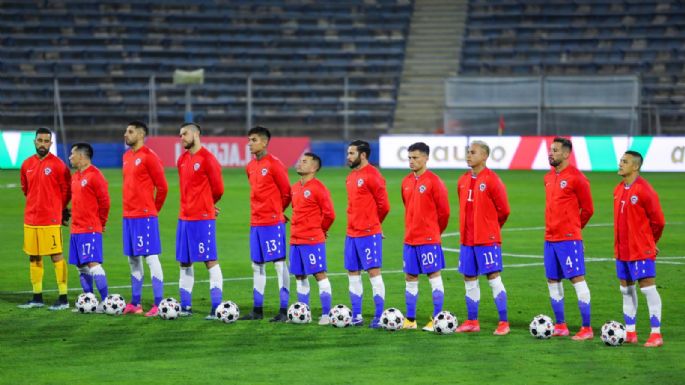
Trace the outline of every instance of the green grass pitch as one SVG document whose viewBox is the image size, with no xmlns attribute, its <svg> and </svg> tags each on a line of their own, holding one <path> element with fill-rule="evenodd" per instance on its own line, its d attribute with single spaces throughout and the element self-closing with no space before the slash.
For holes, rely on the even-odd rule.
<svg viewBox="0 0 685 385">
<path fill-rule="evenodd" d="M 679 383 L 685 382 L 685 303 L 683 277 L 685 273 L 685 206 L 682 201 L 685 179 L 682 174 L 645 174 L 660 195 L 667 223 L 660 245 L 657 282 L 663 302 L 663 333 L 666 345 L 659 349 L 647 349 L 641 346 L 605 347 L 598 338 L 600 325 L 613 318 L 622 322 L 622 304 L 613 264 L 612 191 L 620 179 L 615 173 L 589 173 L 596 212 L 584 232 L 589 286 L 592 294 L 593 324 L 596 335 L 594 341 L 575 342 L 567 338 L 539 341 L 529 336 L 528 323 L 538 313 L 552 314 L 541 260 L 544 222 L 543 172 L 505 171 L 499 173 L 507 186 L 512 213 L 503 233 L 504 268 L 503 281 L 507 289 L 512 333 L 505 337 L 492 336 L 497 317 L 488 284 L 481 278 L 480 334 L 439 336 L 420 331 L 387 332 L 365 328 L 338 329 L 316 326 L 243 322 L 228 325 L 201 319 L 209 307 L 208 274 L 201 264 L 197 266 L 194 294 L 195 317 L 170 321 L 133 316 L 115 317 L 17 309 L 16 305 L 30 298 L 27 256 L 22 253 L 23 197 L 20 190 L 18 170 L 0 172 L 0 246 L 0 384 L 248 383 L 253 384 L 339 383 L 382 384 L 496 383 L 500 384 Z M 249 211 L 249 189 L 243 170 L 224 170 L 226 192 L 219 206 L 223 209 L 218 221 L 219 260 L 224 274 L 224 298 L 237 302 L 243 312 L 251 310 L 252 286 L 248 247 Z M 384 264 L 387 306 L 399 307 L 404 313 L 404 285 L 402 263 L 403 210 L 399 190 L 404 170 L 385 170 L 392 210 L 385 222 Z M 344 185 L 347 169 L 323 169 L 319 176 L 332 192 L 337 216 L 328 240 L 328 258 L 334 302 L 349 304 L 347 281 L 342 263 L 346 202 Z M 121 170 L 105 170 L 113 203 L 105 237 L 105 267 L 112 292 L 130 298 L 128 265 L 121 251 Z M 178 297 L 178 268 L 173 256 L 178 205 L 178 179 L 175 170 L 166 170 L 171 192 L 160 216 L 166 296 Z M 457 270 L 457 253 L 446 251 L 445 308 L 455 313 L 460 321 L 465 317 L 464 286 Z M 462 171 L 437 171 L 449 188 L 452 213 L 443 247 L 457 250 L 458 208 L 455 184 Z M 277 311 L 277 290 L 274 270 L 269 266 L 264 308 L 267 318 Z M 418 321 L 425 324 L 432 310 L 429 284 L 424 276 L 420 282 Z M 580 322 L 574 289 L 565 282 L 567 319 L 574 333 Z M 646 301 L 639 293 L 638 332 L 641 344 L 649 334 Z M 56 299 L 53 265 L 46 259 L 44 285 L 46 302 Z M 370 283 L 364 276 L 364 316 L 369 320 L 373 311 Z M 80 291 L 75 267 L 69 266 L 70 302 Z M 320 312 L 316 284 L 312 281 L 312 302 L 314 317 Z M 147 285 L 143 294 L 144 308 L 148 309 L 152 291 Z M 298 177 L 291 170 L 291 182 Z M 293 281 L 291 299 L 295 298 Z"/>
</svg>

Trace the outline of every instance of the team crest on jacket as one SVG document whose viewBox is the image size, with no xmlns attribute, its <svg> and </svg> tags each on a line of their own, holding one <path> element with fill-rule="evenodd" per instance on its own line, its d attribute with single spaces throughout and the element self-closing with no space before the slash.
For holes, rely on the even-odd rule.
<svg viewBox="0 0 685 385">
<path fill-rule="evenodd" d="M 82 179 L 80 183 L 82 187 L 85 187 L 86 186 L 88 182 L 87 179 L 83 178 L 85 179 Z"/>
<path fill-rule="evenodd" d="M 44 169 L 44 173 L 47 177 L 48 174 L 49 176 L 52 170 L 50 169 L 52 168 L 47 167 Z"/>
<path fill-rule="evenodd" d="M 261 174 L 262 176 L 266 176 L 268 172 L 267 168 L 262 168 L 261 170 Z"/>
<path fill-rule="evenodd" d="M 420 185 L 419 187 L 419 191 L 420 193 L 424 193 L 426 190 L 426 189 L 425 185 Z"/>
<path fill-rule="evenodd" d="M 200 166 L 200 163 L 194 163 L 193 167 L 194 171 L 195 171 L 199 170 Z"/>
<path fill-rule="evenodd" d="M 482 192 L 485 191 L 486 187 L 486 184 L 485 183 L 481 183 L 479 186 L 479 190 Z"/>
<path fill-rule="evenodd" d="M 359 178 L 357 182 L 357 186 L 359 187 L 363 186 L 364 182 L 365 181 L 361 178 Z"/>
<path fill-rule="evenodd" d="M 134 163 L 136 165 L 134 166 L 139 166 L 139 165 L 142 161 L 142 159 L 141 158 L 137 158 Z"/>
<path fill-rule="evenodd" d="M 560 183 L 560 188 L 563 189 L 567 186 L 567 182 L 566 180 L 562 180 Z"/>
<path fill-rule="evenodd" d="M 632 195 L 630 198 L 630 202 L 634 205 L 638 202 L 638 198 L 637 195 Z"/>
<path fill-rule="evenodd" d="M 309 198 L 311 195 L 311 194 L 310 190 L 304 190 L 303 194 L 305 198 Z"/>
</svg>

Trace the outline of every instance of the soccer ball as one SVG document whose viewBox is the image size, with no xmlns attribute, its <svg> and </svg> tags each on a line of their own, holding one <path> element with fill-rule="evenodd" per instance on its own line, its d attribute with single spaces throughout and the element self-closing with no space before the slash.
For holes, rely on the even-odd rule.
<svg viewBox="0 0 685 385">
<path fill-rule="evenodd" d="M 288 321 L 297 324 L 305 324 L 311 322 L 311 314 L 309 306 L 307 304 L 300 302 L 296 302 L 289 307 L 287 314 Z"/>
<path fill-rule="evenodd" d="M 111 294 L 106 297 L 103 302 L 103 309 L 106 314 L 111 315 L 118 315 L 122 314 L 125 308 L 126 304 L 125 299 L 119 294 Z"/>
<path fill-rule="evenodd" d="M 331 309 L 329 313 L 330 322 L 333 327 L 339 328 L 343 328 L 349 326 L 351 322 L 352 318 L 352 314 L 350 309 L 346 306 L 342 304 L 338 304 Z"/>
<path fill-rule="evenodd" d="M 160 301 L 158 306 L 159 310 L 158 313 L 160 318 L 167 320 L 173 320 L 177 318 L 181 309 L 179 304 L 176 299 L 170 297 Z"/>
<path fill-rule="evenodd" d="M 239 309 L 238 305 L 231 301 L 222 302 L 216 309 L 215 312 L 216 317 L 221 321 L 225 323 L 233 323 L 238 319 L 239 315 Z"/>
<path fill-rule="evenodd" d="M 457 319 L 455 315 L 448 311 L 442 311 L 434 317 L 433 322 L 434 331 L 439 334 L 449 334 L 454 333 L 458 325 Z"/>
<path fill-rule="evenodd" d="M 98 305 L 98 301 L 96 297 L 93 293 L 81 293 L 77 298 L 75 302 L 75 306 L 77 310 L 81 313 L 94 313 L 96 310 Z"/>
<path fill-rule="evenodd" d="M 624 325 L 619 322 L 611 320 L 604 324 L 601 328 L 601 340 L 608 346 L 620 346 L 624 343 L 626 335 L 626 330 Z"/>
<path fill-rule="evenodd" d="M 539 339 L 547 339 L 551 338 L 554 330 L 554 325 L 551 318 L 545 315 L 542 314 L 535 316 L 530 324 L 530 331 L 531 335 Z"/>
<path fill-rule="evenodd" d="M 380 318 L 380 324 L 382 328 L 386 330 L 395 331 L 401 329 L 404 321 L 404 317 L 401 311 L 396 308 L 391 307 L 385 310 L 382 314 Z"/>
</svg>

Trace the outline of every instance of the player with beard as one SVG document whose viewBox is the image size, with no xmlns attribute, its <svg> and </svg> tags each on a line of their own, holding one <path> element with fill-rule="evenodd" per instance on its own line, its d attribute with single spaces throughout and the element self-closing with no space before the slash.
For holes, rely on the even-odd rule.
<svg viewBox="0 0 685 385">
<path fill-rule="evenodd" d="M 573 144 L 568 138 L 556 137 L 551 145 L 548 159 L 552 168 L 544 177 L 545 193 L 546 191 L 544 262 L 551 304 L 556 320 L 553 336 L 569 336 L 569 331 L 565 321 L 563 279 L 570 279 L 578 297 L 578 305 L 582 320 L 582 326 L 579 332 L 571 338 L 575 340 L 588 340 L 593 338 L 593 331 L 590 324 L 591 309 L 590 302 L 590 291 L 584 277 L 585 273 L 584 248 L 581 231 L 592 217 L 594 211 L 589 181 L 582 172 L 569 163 Z"/>
<path fill-rule="evenodd" d="M 22 164 L 20 174 L 22 191 L 27 199 L 24 214 L 24 240 L 23 249 L 29 256 L 30 267 L 29 271 L 33 294 L 32 299 L 17 307 L 26 309 L 43 307 L 42 285 L 44 272 L 43 261 L 43 256 L 50 256 L 55 268 L 55 272 L 58 289 L 59 299 L 48 309 L 53 310 L 63 310 L 69 307 L 67 296 L 67 272 L 66 263 L 62 255 L 63 245 L 61 230 L 61 225 L 67 225 L 69 218 L 69 212 L 67 206 L 71 198 L 70 188 L 71 178 L 69 170 L 63 161 L 49 151 L 52 141 L 52 132 L 46 128 L 38 128 L 35 133 L 34 143 L 36 154 L 26 159 Z"/>
<path fill-rule="evenodd" d="M 132 296 L 124 311 L 124 314 L 143 314 L 141 302 L 144 271 L 142 259 L 149 265 L 154 301 L 153 305 L 144 316 L 151 317 L 158 315 L 158 306 L 163 297 L 163 273 L 159 257 L 161 249 L 158 215 L 166 199 L 168 188 L 162 163 L 157 154 L 143 143 L 149 129 L 143 122 L 133 121 L 128 124 L 124 136 L 126 145 L 130 147 L 123 156 L 123 248 L 130 264 Z"/>
<path fill-rule="evenodd" d="M 367 271 L 372 287 L 375 310 L 374 317 L 369 326 L 373 328 L 378 328 L 381 315 L 384 309 L 385 287 L 381 274 L 382 258 L 382 242 L 383 236 L 381 224 L 387 215 L 390 208 L 385 180 L 376 167 L 369 164 L 370 148 L 369 143 L 361 140 L 357 140 L 350 143 L 347 150 L 347 164 L 352 170 L 345 181 L 348 195 L 347 224 L 347 234 L 345 242 L 344 259 L 344 267 L 348 270 L 349 288 L 349 293 L 352 306 L 352 325 L 359 326 L 363 325 L 362 308 L 363 287 L 361 277 L 361 270 Z"/>
<path fill-rule="evenodd" d="M 192 292 L 194 284 L 193 262 L 203 262 L 208 270 L 210 291 L 211 311 L 205 319 L 216 320 L 215 310 L 222 300 L 223 278 L 221 269 L 217 261 L 216 220 L 219 210 L 215 205 L 222 197 L 224 190 L 220 164 L 212 153 L 202 146 L 200 139 L 201 129 L 197 123 L 187 122 L 181 125 L 180 132 L 181 143 L 186 151 L 179 158 L 177 162 L 180 188 L 180 210 L 177 228 L 176 247 L 176 259 L 180 264 L 179 288 L 181 303 L 181 316 L 192 316 Z"/>
</svg>

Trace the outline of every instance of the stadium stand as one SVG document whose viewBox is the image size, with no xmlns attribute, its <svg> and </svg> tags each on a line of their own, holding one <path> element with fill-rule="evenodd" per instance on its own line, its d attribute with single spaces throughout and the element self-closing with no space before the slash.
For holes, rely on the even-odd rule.
<svg viewBox="0 0 685 385">
<path fill-rule="evenodd" d="M 171 84 L 174 69 L 205 68 L 205 83 L 192 89 L 194 118 L 214 134 L 243 134 L 245 130 L 247 78 L 252 77 L 253 123 L 273 126 L 278 135 L 305 134 L 320 138 L 339 137 L 344 118 L 344 78 L 348 78 L 348 114 L 351 133 L 384 133 L 392 125 L 408 27 L 414 4 L 409 0 L 357 0 L 341 2 L 293 2 L 282 0 L 233 1 L 91 0 L 0 1 L 0 129 L 33 129 L 39 125 L 53 125 L 54 78 L 58 78 L 65 124 L 72 138 L 119 135 L 123 121 L 135 118 L 148 120 L 150 76 L 155 76 L 160 133 L 174 133 L 183 116 L 185 89 Z"/>
<path fill-rule="evenodd" d="M 613 75 L 636 74 L 641 76 L 642 92 L 641 108 L 644 115 L 655 116 L 663 134 L 685 133 L 685 2 L 674 0 L 524 0 L 470 0 L 468 18 L 459 67 L 459 75 L 495 75 Z"/>
</svg>

